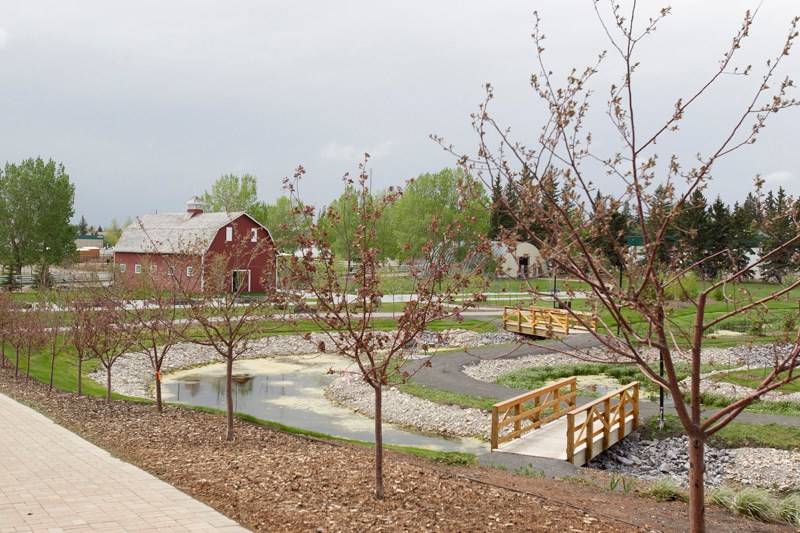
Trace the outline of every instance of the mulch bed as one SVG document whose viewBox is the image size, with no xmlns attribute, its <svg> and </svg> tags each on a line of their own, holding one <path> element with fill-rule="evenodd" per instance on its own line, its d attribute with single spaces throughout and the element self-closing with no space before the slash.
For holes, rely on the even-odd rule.
<svg viewBox="0 0 800 533">
<path fill-rule="evenodd" d="M 687 531 L 688 511 L 685 503 L 659 503 L 650 498 L 615 491 L 585 481 L 545 480 L 479 467 L 449 467 L 406 454 L 387 451 L 385 466 L 386 499 L 380 502 L 374 498 L 374 456 L 371 448 L 292 435 L 237 420 L 234 442 L 226 442 L 224 417 L 172 406 L 159 415 L 154 405 L 119 401 L 107 406 L 102 400 L 58 392 L 50 394 L 39 382 L 14 381 L 13 372 L 0 371 L 0 391 L 28 405 L 122 459 L 144 469 L 255 531 L 565 531 L 608 532 L 640 530 Z M 792 531 L 779 525 L 754 522 L 717 509 L 706 510 L 709 531 Z"/>
</svg>

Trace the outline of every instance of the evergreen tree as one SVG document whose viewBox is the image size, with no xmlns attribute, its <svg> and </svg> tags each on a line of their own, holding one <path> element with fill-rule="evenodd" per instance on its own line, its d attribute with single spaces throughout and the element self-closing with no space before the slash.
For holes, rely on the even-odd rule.
<svg viewBox="0 0 800 533">
<path fill-rule="evenodd" d="M 732 250 L 734 232 L 733 232 L 731 211 L 718 195 L 708 211 L 707 224 L 708 237 L 707 242 L 707 252 L 709 256 L 728 250 Z M 731 264 L 730 254 L 723 253 L 718 256 L 711 257 L 703 266 L 704 274 L 711 279 L 716 278 L 720 272 L 733 270 L 735 266 Z"/>
<path fill-rule="evenodd" d="M 89 227 L 86 220 L 84 216 L 81 216 L 81 218 L 77 229 L 78 235 L 86 235 L 89 231 Z"/>
<path fill-rule="evenodd" d="M 728 246 L 732 255 L 733 263 L 730 267 L 737 271 L 744 269 L 751 261 L 751 256 L 756 245 L 756 212 L 755 199 L 749 194 L 743 205 L 735 204 L 734 205 L 731 215 L 729 242 Z M 745 277 L 749 279 L 753 277 L 752 271 L 747 271 Z"/>
<path fill-rule="evenodd" d="M 709 223 L 707 209 L 707 202 L 701 190 L 695 190 L 689 198 L 680 207 L 674 219 L 673 234 L 679 245 L 679 251 L 686 266 L 699 262 L 707 256 L 707 250 L 710 244 Z M 706 265 L 702 264 L 699 269 L 703 275 L 707 276 Z"/>
<path fill-rule="evenodd" d="M 792 238 L 796 231 L 792 223 L 792 217 L 795 206 L 787 196 L 784 189 L 780 187 L 777 194 L 768 193 L 765 203 L 764 217 L 762 221 L 762 226 L 764 235 L 762 245 L 762 256 L 767 254 L 779 248 L 781 244 Z M 794 270 L 794 265 L 792 259 L 793 254 L 797 251 L 797 247 L 785 247 L 764 261 L 762 272 L 762 278 L 768 281 L 773 280 L 780 284 L 785 276 Z"/>
</svg>

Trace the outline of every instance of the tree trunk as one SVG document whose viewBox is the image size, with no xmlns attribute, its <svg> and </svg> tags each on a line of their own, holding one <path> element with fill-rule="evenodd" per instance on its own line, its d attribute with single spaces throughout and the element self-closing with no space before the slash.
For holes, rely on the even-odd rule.
<svg viewBox="0 0 800 533">
<path fill-rule="evenodd" d="M 705 531 L 705 527 L 704 474 L 705 470 L 704 453 L 704 441 L 702 437 L 695 435 L 689 435 L 689 461 L 690 465 L 689 476 L 690 520 L 690 529 L 692 533 L 701 533 Z"/>
<path fill-rule="evenodd" d="M 382 427 L 382 385 L 379 383 L 373 387 L 375 392 L 375 414 L 374 418 L 375 428 L 375 453 L 376 499 L 380 500 L 384 500 L 383 465 L 383 450 Z"/>
<path fill-rule="evenodd" d="M 232 381 L 233 358 L 229 355 L 226 359 L 226 396 L 227 418 L 227 426 L 226 441 L 234 441 L 234 436 L 233 418 L 234 410 L 233 402 Z"/>
<path fill-rule="evenodd" d="M 159 413 L 163 412 L 162 395 L 162 389 L 160 369 L 156 369 L 155 376 L 156 377 L 155 382 L 156 398 L 157 410 Z"/>
<path fill-rule="evenodd" d="M 77 392 L 78 396 L 82 396 L 82 368 L 83 358 L 79 353 L 78 357 L 77 376 Z"/>
<path fill-rule="evenodd" d="M 18 377 L 19 373 L 19 348 L 16 348 L 15 351 L 15 381 Z"/>
<path fill-rule="evenodd" d="M 29 381 L 30 377 L 30 368 L 31 352 L 31 348 L 29 345 L 26 351 L 26 381 Z"/>
<path fill-rule="evenodd" d="M 54 377 L 55 355 L 56 354 L 52 354 L 51 361 L 50 369 L 49 382 L 49 392 L 51 392 L 53 388 Z"/>
<path fill-rule="evenodd" d="M 2 342 L 0 350 L 0 360 L 3 368 L 7 367 L 6 366 L 5 343 L 5 339 L 2 339 Z"/>
<path fill-rule="evenodd" d="M 111 400 L 111 382 L 112 380 L 111 365 L 106 366 L 107 374 L 107 381 L 106 404 L 110 404 Z"/>
</svg>

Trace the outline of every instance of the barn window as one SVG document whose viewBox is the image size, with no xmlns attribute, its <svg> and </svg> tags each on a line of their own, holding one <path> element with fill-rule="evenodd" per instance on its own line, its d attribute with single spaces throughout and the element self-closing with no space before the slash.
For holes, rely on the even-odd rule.
<svg viewBox="0 0 800 533">
<path fill-rule="evenodd" d="M 186 273 L 187 277 L 189 277 L 193 276 L 194 272 L 194 268 L 190 266 L 188 268 L 187 266 Z"/>
<path fill-rule="evenodd" d="M 126 272 L 126 264 L 122 263 L 119 266 L 119 271 L 122 273 Z"/>
<path fill-rule="evenodd" d="M 135 274 L 141 274 L 142 270 L 141 264 L 135 264 L 135 269 L 134 267 Z"/>
<path fill-rule="evenodd" d="M 151 264 L 149 269 L 151 274 L 155 274 L 157 271 L 157 265 L 155 264 Z"/>
<path fill-rule="evenodd" d="M 252 228 L 251 231 L 252 235 L 251 238 L 251 242 L 257 242 L 257 237 L 258 229 L 256 228 Z"/>
<path fill-rule="evenodd" d="M 233 228 L 229 226 L 230 227 L 226 227 L 226 241 L 229 242 L 233 240 Z"/>
<path fill-rule="evenodd" d="M 167 275 L 171 277 L 174 276 L 174 266 L 169 266 L 168 268 Z"/>
</svg>

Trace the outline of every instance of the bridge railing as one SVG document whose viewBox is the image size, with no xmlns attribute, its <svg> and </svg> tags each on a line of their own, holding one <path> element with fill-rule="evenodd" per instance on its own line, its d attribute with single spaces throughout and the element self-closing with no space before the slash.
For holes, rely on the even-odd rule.
<svg viewBox="0 0 800 533">
<path fill-rule="evenodd" d="M 534 306 L 527 308 L 507 307 L 506 305 L 503 309 L 503 325 L 504 329 L 521 333 L 528 333 L 533 334 L 537 333 L 537 329 L 548 336 L 553 336 L 554 334 L 567 335 L 572 331 L 579 331 L 596 330 L 598 320 L 594 314 L 585 312 Z"/>
<path fill-rule="evenodd" d="M 560 418 L 576 406 L 576 395 L 577 381 L 576 377 L 571 377 L 541 388 L 495 404 L 492 408 L 491 449 L 497 449 L 501 444 L 522 436 L 553 420 Z M 510 426 L 514 427 L 509 431 L 503 431 Z M 568 389 L 567 393 L 562 389 Z"/>
<path fill-rule="evenodd" d="M 634 382 L 567 413 L 567 461 L 581 465 L 623 438 L 638 427 L 639 401 L 639 382 Z M 585 419 L 580 419 L 585 413 Z"/>
</svg>

